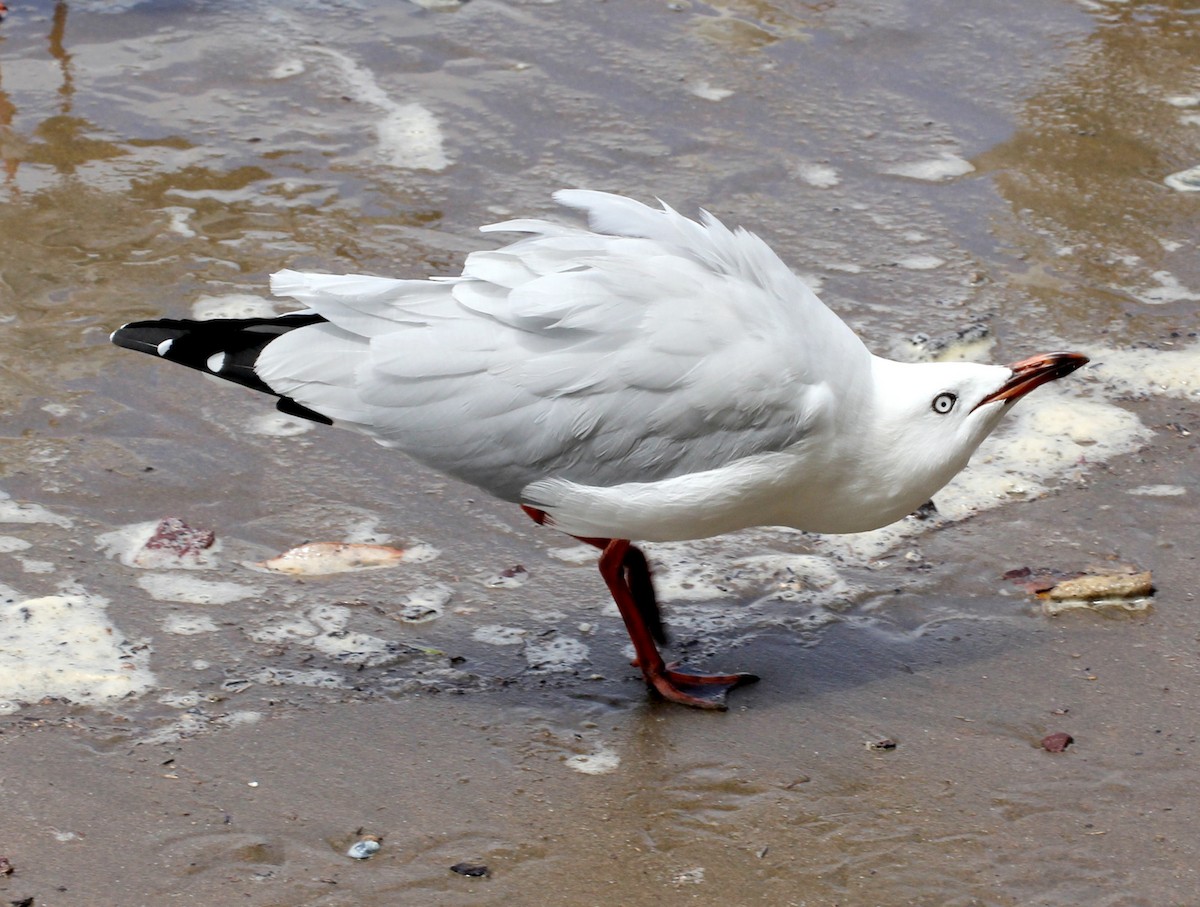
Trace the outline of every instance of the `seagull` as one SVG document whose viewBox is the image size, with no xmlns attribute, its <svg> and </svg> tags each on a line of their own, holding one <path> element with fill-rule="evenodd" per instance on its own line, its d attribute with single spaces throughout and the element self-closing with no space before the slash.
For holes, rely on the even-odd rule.
<svg viewBox="0 0 1200 907">
<path fill-rule="evenodd" d="M 666 700 L 694 707 L 724 709 L 728 690 L 759 679 L 748 673 L 708 674 L 665 663 L 658 646 L 666 640 L 646 557 L 634 543 L 701 539 L 761 525 L 824 533 L 854 533 L 883 527 L 919 509 L 958 472 L 1018 399 L 1088 363 L 1079 352 L 1050 352 L 1003 366 L 961 362 L 907 363 L 876 356 L 759 237 L 702 211 L 696 220 L 616 194 L 569 188 L 553 195 L 558 204 L 585 213 L 587 226 L 517 218 L 481 230 L 526 234 L 507 246 L 468 254 L 460 276 L 408 279 L 279 271 L 271 276 L 271 291 L 307 307 L 275 318 L 137 321 L 114 331 L 111 341 L 273 395 L 283 413 L 359 431 L 429 467 L 518 505 L 534 520 L 599 548 L 599 570 L 622 616 L 646 684 Z"/>
</svg>

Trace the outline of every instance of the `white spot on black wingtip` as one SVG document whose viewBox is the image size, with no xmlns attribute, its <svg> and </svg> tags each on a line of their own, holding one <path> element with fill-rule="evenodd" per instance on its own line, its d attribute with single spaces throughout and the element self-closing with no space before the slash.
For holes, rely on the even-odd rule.
<svg viewBox="0 0 1200 907">
<path fill-rule="evenodd" d="M 174 341 L 171 337 L 157 344 L 156 351 L 159 356 L 166 356 Z"/>
<path fill-rule="evenodd" d="M 210 372 L 216 374 L 221 372 L 224 367 L 226 358 L 226 354 L 222 351 L 209 356 L 206 362 L 206 366 Z"/>
<path fill-rule="evenodd" d="M 116 343 L 116 336 L 128 326 L 128 324 L 124 324 L 109 334 L 109 339 L 111 343 Z"/>
</svg>

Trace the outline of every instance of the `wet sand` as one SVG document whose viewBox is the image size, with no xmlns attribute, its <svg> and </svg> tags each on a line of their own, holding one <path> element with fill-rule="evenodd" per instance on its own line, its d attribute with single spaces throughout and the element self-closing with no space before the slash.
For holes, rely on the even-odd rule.
<svg viewBox="0 0 1200 907">
<path fill-rule="evenodd" d="M 462 6 L 299 4 L 219 10 L 139 3 L 22 4 L 0 28 L 0 154 L 6 166 L 0 221 L 1 575 L 5 646 L 52 664 L 57 684 L 45 698 L 16 695 L 17 661 L 0 671 L 0 852 L 16 870 L 0 877 L 0 900 L 70 905 L 652 904 L 1185 905 L 1196 902 L 1197 743 L 1196 452 L 1197 205 L 1164 180 L 1196 164 L 1195 18 L 1181 5 L 1037 2 L 972 15 L 945 3 L 506 4 L 478 0 Z M 514 511 L 349 435 L 271 420 L 268 403 L 109 347 L 106 332 L 128 318 L 265 306 L 266 273 L 283 266 L 415 276 L 451 272 L 485 221 L 547 212 L 553 188 L 579 184 L 698 206 L 759 231 L 878 351 L 906 357 L 952 351 L 1000 362 L 1054 346 L 1100 353 L 1073 385 L 1035 396 L 941 503 L 945 519 L 849 545 L 770 531 L 651 551 L 666 592 L 676 654 L 708 667 L 755 671 L 763 682 L 734 693 L 727 714 L 700 714 L 649 701 L 593 565 Z M 1012 568 L 1115 569 L 1151 569 L 1157 592 L 1145 613 L 1044 615 L 1039 602 L 1002 576 Z M 297 580 L 247 567 L 312 539 L 423 546 L 436 556 L 387 569 Z M 170 515 L 215 532 L 221 547 L 208 570 L 147 569 L 125 563 L 108 535 Z M 27 632 L 19 607 L 48 599 L 73 601 L 75 660 Z M 382 839 L 369 861 L 345 856 L 364 834 Z M 1059 731 L 1075 738 L 1065 753 L 1049 754 L 1038 741 Z M 92 696 L 110 681 L 129 684 L 125 698 Z M 528 579 L 506 587 L 495 579 L 518 564 Z M 461 863 L 488 867 L 486 878 L 451 872 Z"/>
</svg>

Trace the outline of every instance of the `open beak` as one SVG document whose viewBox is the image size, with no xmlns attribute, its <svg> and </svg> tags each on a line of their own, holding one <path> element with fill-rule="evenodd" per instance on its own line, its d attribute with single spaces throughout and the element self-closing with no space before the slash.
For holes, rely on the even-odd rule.
<svg viewBox="0 0 1200 907">
<path fill-rule="evenodd" d="M 1000 402 L 1009 403 L 1019 399 L 1037 387 L 1070 374 L 1088 362 L 1088 357 L 1074 352 L 1053 352 L 1031 356 L 1008 366 L 1012 373 L 1011 377 L 997 390 L 984 398 L 976 405 L 976 409 L 989 403 Z"/>
</svg>

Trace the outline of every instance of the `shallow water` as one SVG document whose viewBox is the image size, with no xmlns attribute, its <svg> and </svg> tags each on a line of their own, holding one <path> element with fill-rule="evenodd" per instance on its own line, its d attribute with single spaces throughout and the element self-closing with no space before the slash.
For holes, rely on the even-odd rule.
<svg viewBox="0 0 1200 907">
<path fill-rule="evenodd" d="M 1197 15 L 1185 3 L 1015 2 L 983 11 L 934 0 L 825 3 L 142 3 L 22 3 L 0 27 L 0 400 L 0 531 L 3 854 L 17 867 L 0 894 L 50 905 L 121 903 L 363 904 L 549 903 L 978 904 L 1190 904 L 1196 891 L 1195 554 L 1200 198 L 1167 179 L 1200 163 Z M 589 554 L 502 506 L 353 436 L 274 418 L 268 402 L 109 346 L 106 333 L 132 317 L 264 310 L 266 275 L 282 266 L 414 276 L 453 272 L 484 222 L 551 211 L 550 191 L 569 184 L 616 190 L 692 212 L 700 205 L 762 234 L 877 350 L 899 356 L 968 355 L 1001 362 L 1060 346 L 1092 353 L 1095 366 L 1031 399 L 938 502 L 944 518 L 857 539 L 818 539 L 771 531 L 651 550 L 681 657 L 764 676 L 719 716 L 648 704 Z M 1073 570 L 1118 563 L 1154 570 L 1158 593 L 1148 614 L 1115 620 L 1088 613 L 1051 617 L 1000 575 L 1018 565 Z M 308 540 L 389 544 L 424 554 L 388 569 L 297 579 L 252 566 Z M 203 569 L 129 564 L 129 535 L 166 515 L 215 532 L 219 544 Z M 383 836 L 381 853 L 361 864 L 344 857 L 358 830 Z M 1077 739 L 1061 756 L 1039 749 L 1041 736 L 1061 729 Z M 462 861 L 488 864 L 489 879 L 450 873 Z"/>
</svg>

